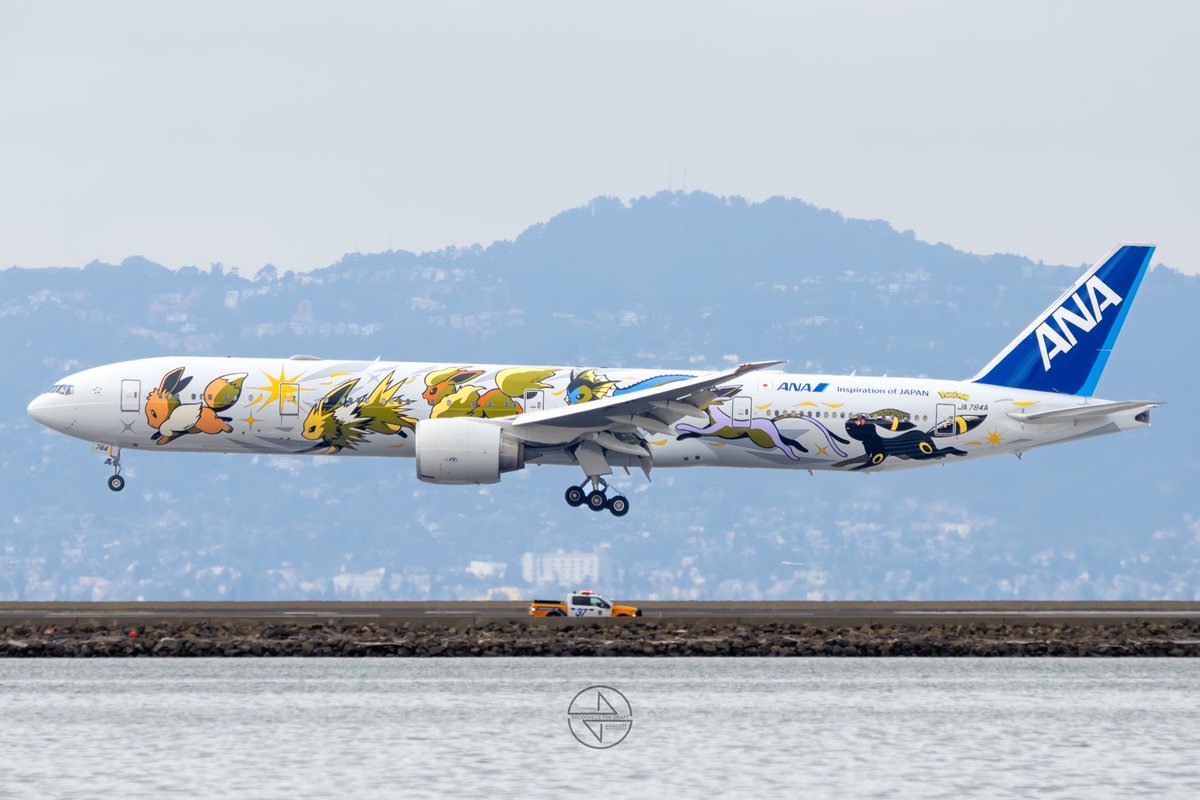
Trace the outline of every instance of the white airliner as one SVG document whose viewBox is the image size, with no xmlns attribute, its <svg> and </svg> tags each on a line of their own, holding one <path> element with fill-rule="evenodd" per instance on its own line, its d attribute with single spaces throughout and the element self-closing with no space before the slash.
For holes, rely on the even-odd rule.
<svg viewBox="0 0 1200 800">
<path fill-rule="evenodd" d="M 443 484 L 485 484 L 530 464 L 576 465 L 586 477 L 565 491 L 567 503 L 624 516 L 629 499 L 607 490 L 613 469 L 705 466 L 758 467 L 867 472 L 952 462 L 1148 426 L 1153 401 L 1099 401 L 1091 396 L 1154 250 L 1149 245 L 1124 244 L 1087 272 L 973 378 L 966 381 L 790 374 L 774 369 L 785 361 L 750 362 L 719 372 L 334 360 L 305 356 L 271 359 L 172 356 L 142 359 L 96 367 L 67 376 L 28 405 L 29 415 L 52 429 L 96 443 L 113 469 L 108 488 L 120 492 L 122 451 L 412 456 L 421 481 Z"/>
</svg>

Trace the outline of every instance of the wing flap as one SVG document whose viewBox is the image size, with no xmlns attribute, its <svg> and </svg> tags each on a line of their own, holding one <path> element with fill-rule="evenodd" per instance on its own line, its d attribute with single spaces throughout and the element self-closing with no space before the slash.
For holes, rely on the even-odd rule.
<svg viewBox="0 0 1200 800">
<path fill-rule="evenodd" d="M 627 420 L 630 424 L 656 434 L 665 435 L 670 435 L 674 433 L 669 424 L 657 416 L 649 414 L 642 414 L 640 415 L 630 415 Z"/>
<path fill-rule="evenodd" d="M 646 458 L 650 457 L 650 453 L 641 445 L 623 441 L 607 431 L 603 431 L 592 434 L 595 442 L 608 451 L 637 457 Z"/>
</svg>

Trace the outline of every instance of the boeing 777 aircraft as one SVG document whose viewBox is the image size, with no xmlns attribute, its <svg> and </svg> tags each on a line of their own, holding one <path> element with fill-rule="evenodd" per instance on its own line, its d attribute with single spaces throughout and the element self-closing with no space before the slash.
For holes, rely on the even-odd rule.
<svg viewBox="0 0 1200 800">
<path fill-rule="evenodd" d="M 441 484 L 485 484 L 530 464 L 575 465 L 585 477 L 564 492 L 568 504 L 624 516 L 630 507 L 626 497 L 610 492 L 605 478 L 616 468 L 640 467 L 649 477 L 652 468 L 715 466 L 870 472 L 959 461 L 1147 426 L 1154 401 L 1101 401 L 1091 397 L 1154 250 L 1150 245 L 1125 244 L 1088 271 L 974 377 L 963 381 L 926 379 L 788 374 L 775 369 L 782 361 L 753 362 L 715 373 L 614 368 L 329 360 L 310 356 L 268 359 L 169 356 L 128 361 L 85 370 L 66 377 L 28 404 L 29 415 L 49 428 L 96 443 L 113 469 L 108 488 L 120 492 L 122 453 L 126 450 L 398 456 L 414 456 L 419 480 Z"/>
</svg>

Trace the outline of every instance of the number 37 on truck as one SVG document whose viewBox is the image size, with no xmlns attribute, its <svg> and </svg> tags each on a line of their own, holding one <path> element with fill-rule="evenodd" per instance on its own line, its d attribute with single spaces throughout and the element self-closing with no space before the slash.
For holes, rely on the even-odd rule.
<svg viewBox="0 0 1200 800">
<path fill-rule="evenodd" d="M 643 615 L 641 610 L 633 606 L 612 604 L 601 596 L 587 590 L 578 590 L 568 595 L 563 601 L 551 600 L 532 600 L 529 611 L 531 616 L 540 617 L 634 617 Z"/>
</svg>

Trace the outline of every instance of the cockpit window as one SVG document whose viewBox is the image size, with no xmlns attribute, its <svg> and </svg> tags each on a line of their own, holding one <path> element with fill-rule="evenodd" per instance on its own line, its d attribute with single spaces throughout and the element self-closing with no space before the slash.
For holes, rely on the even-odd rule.
<svg viewBox="0 0 1200 800">
<path fill-rule="evenodd" d="M 56 384 L 49 389 L 44 393 L 50 393 L 64 395 L 70 395 L 74 394 L 74 386 L 69 384 Z"/>
</svg>

